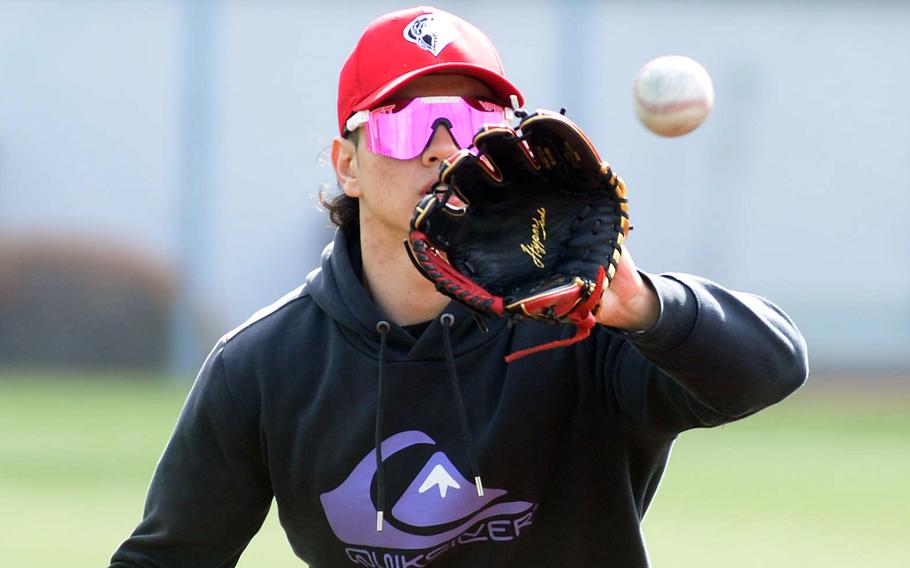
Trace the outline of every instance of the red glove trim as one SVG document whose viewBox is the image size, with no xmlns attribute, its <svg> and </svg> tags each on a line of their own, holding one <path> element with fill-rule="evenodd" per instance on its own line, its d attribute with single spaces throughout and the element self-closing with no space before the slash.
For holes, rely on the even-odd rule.
<svg viewBox="0 0 910 568">
<path fill-rule="evenodd" d="M 482 312 L 502 316 L 504 312 L 504 305 L 503 298 L 492 294 L 456 270 L 443 258 L 435 248 L 429 245 L 427 237 L 422 231 L 412 230 L 409 235 L 410 249 L 421 271 L 436 284 L 437 288 Z"/>
<path fill-rule="evenodd" d="M 575 307 L 567 317 L 576 327 L 576 334 L 570 338 L 550 342 L 515 352 L 505 357 L 505 362 L 510 363 L 522 357 L 543 351 L 570 345 L 586 339 L 596 324 L 596 319 L 594 315 L 601 297 L 604 287 L 605 271 L 602 265 L 598 271 L 598 277 L 594 292 Z"/>
</svg>

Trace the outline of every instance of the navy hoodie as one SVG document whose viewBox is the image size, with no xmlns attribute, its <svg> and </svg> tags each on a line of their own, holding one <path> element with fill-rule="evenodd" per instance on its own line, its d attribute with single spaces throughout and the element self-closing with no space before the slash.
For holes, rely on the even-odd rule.
<svg viewBox="0 0 910 568">
<path fill-rule="evenodd" d="M 111 567 L 233 567 L 276 499 L 281 523 L 296 554 L 312 567 L 575 566 L 643 567 L 649 565 L 639 525 L 661 479 L 674 438 L 685 429 L 714 426 L 745 417 L 786 397 L 803 383 L 808 373 L 805 342 L 786 314 L 766 300 L 687 275 L 644 275 L 658 293 L 662 310 L 652 330 L 632 334 L 597 326 L 588 340 L 507 363 L 502 359 L 511 352 L 574 334 L 572 327 L 492 321 L 483 333 L 466 308 L 453 302 L 444 311 L 452 320 L 435 320 L 423 329 L 376 325 L 385 319 L 360 283 L 359 248 L 341 230 L 306 283 L 222 338 L 208 357 L 192 389 L 150 485 L 142 522 L 113 555 Z M 377 509 L 383 509 L 382 531 L 377 530 Z"/>
</svg>

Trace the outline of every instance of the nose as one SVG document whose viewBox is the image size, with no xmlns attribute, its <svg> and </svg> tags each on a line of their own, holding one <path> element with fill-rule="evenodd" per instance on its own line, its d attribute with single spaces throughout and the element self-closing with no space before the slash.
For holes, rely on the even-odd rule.
<svg viewBox="0 0 910 568">
<path fill-rule="evenodd" d="M 437 126 L 433 136 L 421 156 L 424 165 L 431 166 L 438 166 L 439 162 L 458 151 L 459 147 L 454 140 L 450 132 L 445 126 L 441 124 Z"/>
</svg>

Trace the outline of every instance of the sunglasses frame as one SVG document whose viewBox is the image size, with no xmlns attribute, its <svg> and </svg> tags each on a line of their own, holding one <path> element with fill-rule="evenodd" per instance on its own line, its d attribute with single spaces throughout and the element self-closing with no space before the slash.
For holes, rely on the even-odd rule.
<svg viewBox="0 0 910 568">
<path fill-rule="evenodd" d="M 513 108 L 479 97 L 445 96 L 425 96 L 408 99 L 387 101 L 383 104 L 372 109 L 358 111 L 346 121 L 345 134 L 352 132 L 361 126 L 369 124 L 371 117 L 380 114 L 393 114 L 403 111 L 416 100 L 428 105 L 461 103 L 466 104 L 478 111 L 488 113 L 502 113 L 502 119 L 488 124 L 495 124 L 500 123 L 507 126 L 515 117 Z M 450 120 L 441 113 L 432 126 L 433 132 L 440 122 L 446 125 L 451 135 L 455 138 Z M 417 155 L 408 158 L 400 158 L 386 154 L 382 152 L 377 152 L 395 159 L 411 159 Z M 470 147 L 473 142 L 469 142 L 465 147 Z"/>
</svg>

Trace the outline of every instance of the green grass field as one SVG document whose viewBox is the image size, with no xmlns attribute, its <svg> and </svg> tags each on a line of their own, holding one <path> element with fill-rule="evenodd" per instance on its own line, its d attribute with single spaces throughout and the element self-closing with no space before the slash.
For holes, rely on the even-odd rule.
<svg viewBox="0 0 910 568">
<path fill-rule="evenodd" d="M 813 384 L 782 404 L 748 420 L 718 429 L 684 433 L 675 446 L 666 476 L 643 526 L 654 567 L 910 567 L 910 398 L 883 393 L 831 392 Z M 0 373 L 0 547 L 5 567 L 105 566 L 112 552 L 139 520 L 148 481 L 182 404 L 188 385 L 149 380 L 108 380 L 78 376 L 55 378 Z M 239 563 L 243 568 L 303 566 L 292 554 L 273 514 Z"/>
</svg>

